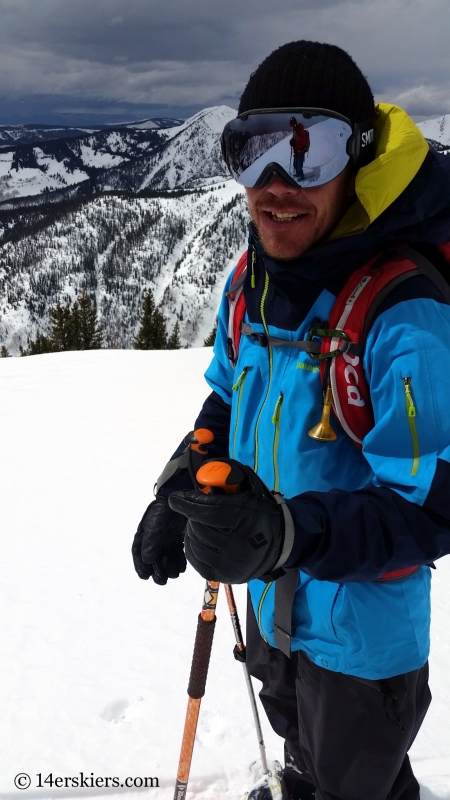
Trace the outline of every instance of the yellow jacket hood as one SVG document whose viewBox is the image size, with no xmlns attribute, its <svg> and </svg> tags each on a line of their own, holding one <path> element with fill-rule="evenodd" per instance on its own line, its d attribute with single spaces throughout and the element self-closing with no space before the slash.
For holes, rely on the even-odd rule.
<svg viewBox="0 0 450 800">
<path fill-rule="evenodd" d="M 334 239 L 362 232 L 401 195 L 415 176 L 423 163 L 430 148 L 421 132 L 405 111 L 394 105 L 381 103 L 376 106 L 377 112 L 375 126 L 376 154 L 375 159 L 366 166 L 360 169 L 356 175 L 355 188 L 357 199 L 338 224 L 329 239 Z"/>
</svg>

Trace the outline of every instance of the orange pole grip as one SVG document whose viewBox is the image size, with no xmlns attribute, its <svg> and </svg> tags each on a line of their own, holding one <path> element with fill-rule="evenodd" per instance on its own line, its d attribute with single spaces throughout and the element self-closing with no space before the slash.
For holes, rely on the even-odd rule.
<svg viewBox="0 0 450 800">
<path fill-rule="evenodd" d="M 233 471 L 233 467 L 225 461 L 210 461 L 201 466 L 196 475 L 197 481 L 202 491 L 206 494 L 210 493 L 212 488 L 220 488 L 226 493 L 236 493 L 239 487 L 239 483 L 227 483 Z"/>
</svg>

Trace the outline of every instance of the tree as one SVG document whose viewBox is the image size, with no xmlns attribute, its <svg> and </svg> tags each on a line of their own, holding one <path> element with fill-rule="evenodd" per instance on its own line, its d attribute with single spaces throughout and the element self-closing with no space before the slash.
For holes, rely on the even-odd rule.
<svg viewBox="0 0 450 800">
<path fill-rule="evenodd" d="M 80 348 L 75 347 L 72 310 L 70 303 L 63 305 L 58 302 L 56 306 L 49 310 L 49 316 L 52 326 L 52 328 L 49 340 L 51 344 L 51 350 L 43 351 L 38 352 L 55 352 L 71 350 Z M 47 338 L 38 336 L 36 342 L 41 338 Z M 30 347 L 34 344 L 35 343 L 30 343 Z"/>
<path fill-rule="evenodd" d="M 98 322 L 97 310 L 92 304 L 90 297 L 84 291 L 74 303 L 72 311 L 71 327 L 72 331 L 73 345 L 70 349 L 83 350 L 101 349 L 103 341 L 103 332 L 101 327 Z"/>
<path fill-rule="evenodd" d="M 1 358 L 5 358 L 10 357 L 10 355 L 8 349 L 3 344 L 0 349 L 0 356 Z"/>
<path fill-rule="evenodd" d="M 206 347 L 210 347 L 214 345 L 216 337 L 217 331 L 217 318 L 216 318 L 214 326 L 211 332 L 204 340 L 204 346 Z"/>
<path fill-rule="evenodd" d="M 152 291 L 150 289 L 144 297 L 139 330 L 132 343 L 134 349 L 141 349 L 148 350 L 159 349 L 157 350 L 166 349 L 167 345 L 167 338 L 166 321 L 161 311 L 156 307 Z"/>
<path fill-rule="evenodd" d="M 50 338 L 49 338 L 44 335 L 38 334 L 35 340 L 31 340 L 27 349 L 20 348 L 20 355 L 25 356 L 41 354 L 46 353 L 55 352 Z"/>
<path fill-rule="evenodd" d="M 168 340 L 167 345 L 167 349 L 171 350 L 174 349 L 180 349 L 181 345 L 179 325 L 178 321 L 177 321 Z"/>
<path fill-rule="evenodd" d="M 103 331 L 98 321 L 97 312 L 87 294 L 83 292 L 74 302 L 72 306 L 70 302 L 63 304 L 59 303 L 48 311 L 51 324 L 51 332 L 49 337 L 38 333 L 36 340 L 31 340 L 26 350 L 20 349 L 21 355 L 32 355 L 51 352 L 98 349 L 102 347 Z"/>
</svg>

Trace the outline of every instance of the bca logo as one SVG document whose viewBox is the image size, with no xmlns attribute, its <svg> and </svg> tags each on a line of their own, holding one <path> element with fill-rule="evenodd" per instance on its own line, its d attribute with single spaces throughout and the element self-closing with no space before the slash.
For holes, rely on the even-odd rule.
<svg viewBox="0 0 450 800">
<path fill-rule="evenodd" d="M 374 130 L 372 129 L 370 130 L 362 133 L 361 138 L 362 147 L 364 147 L 368 145 L 369 144 L 373 143 L 374 139 Z"/>
<path fill-rule="evenodd" d="M 365 402 L 361 397 L 358 387 L 359 378 L 355 367 L 359 366 L 360 358 L 357 356 L 352 356 L 346 353 L 343 354 L 344 359 L 347 363 L 344 373 L 345 380 L 347 384 L 347 390 L 348 404 L 360 407 L 364 406 Z"/>
</svg>

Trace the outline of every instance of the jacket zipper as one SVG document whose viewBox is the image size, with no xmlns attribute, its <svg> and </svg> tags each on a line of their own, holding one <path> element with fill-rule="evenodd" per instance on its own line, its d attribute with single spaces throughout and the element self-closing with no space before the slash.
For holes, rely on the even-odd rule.
<svg viewBox="0 0 450 800">
<path fill-rule="evenodd" d="M 269 367 L 269 379 L 266 393 L 258 414 L 255 426 L 254 441 L 255 446 L 254 467 L 254 471 L 258 472 L 258 434 L 260 419 L 268 398 L 270 390 L 272 376 L 273 362 L 272 346 L 268 345 Z M 265 277 L 264 288 L 261 299 L 260 306 L 260 312 L 266 336 L 269 336 L 269 332 L 265 318 L 264 307 L 269 287 L 269 276 L 266 270 L 265 272 Z"/>
<path fill-rule="evenodd" d="M 234 459 L 235 453 L 236 440 L 239 423 L 242 394 L 246 377 L 250 367 L 244 367 L 244 368 L 238 377 L 235 383 L 232 387 L 232 392 L 238 392 L 237 398 L 237 402 L 236 417 L 233 436 L 232 451 L 231 455 Z"/>
<path fill-rule="evenodd" d="M 410 475 L 414 476 L 418 473 L 420 458 L 420 452 L 418 435 L 416 423 L 416 409 L 412 395 L 411 378 L 402 378 L 404 386 L 406 406 L 408 424 L 412 441 L 413 453 L 413 460 Z"/>
<path fill-rule="evenodd" d="M 261 596 L 258 607 L 258 626 L 262 637 L 267 644 L 267 639 L 263 631 L 262 626 L 261 618 L 263 605 L 268 592 L 273 583 L 274 582 L 269 582 L 266 586 Z"/>
<path fill-rule="evenodd" d="M 256 286 L 255 266 L 256 262 L 256 252 L 254 246 L 252 251 L 251 266 L 251 287 L 253 290 Z"/>
<path fill-rule="evenodd" d="M 334 609 L 340 594 L 343 588 L 343 584 L 340 584 L 338 589 L 333 600 L 332 606 L 331 608 L 330 617 L 331 623 L 336 639 L 338 638 L 333 620 Z"/>
<path fill-rule="evenodd" d="M 273 456 L 274 478 L 274 491 L 279 492 L 279 479 L 278 456 L 280 429 L 280 424 L 283 400 L 284 398 L 283 392 L 281 392 L 277 400 L 272 418 L 272 421 L 275 426 L 274 442 L 273 447 Z"/>
</svg>

